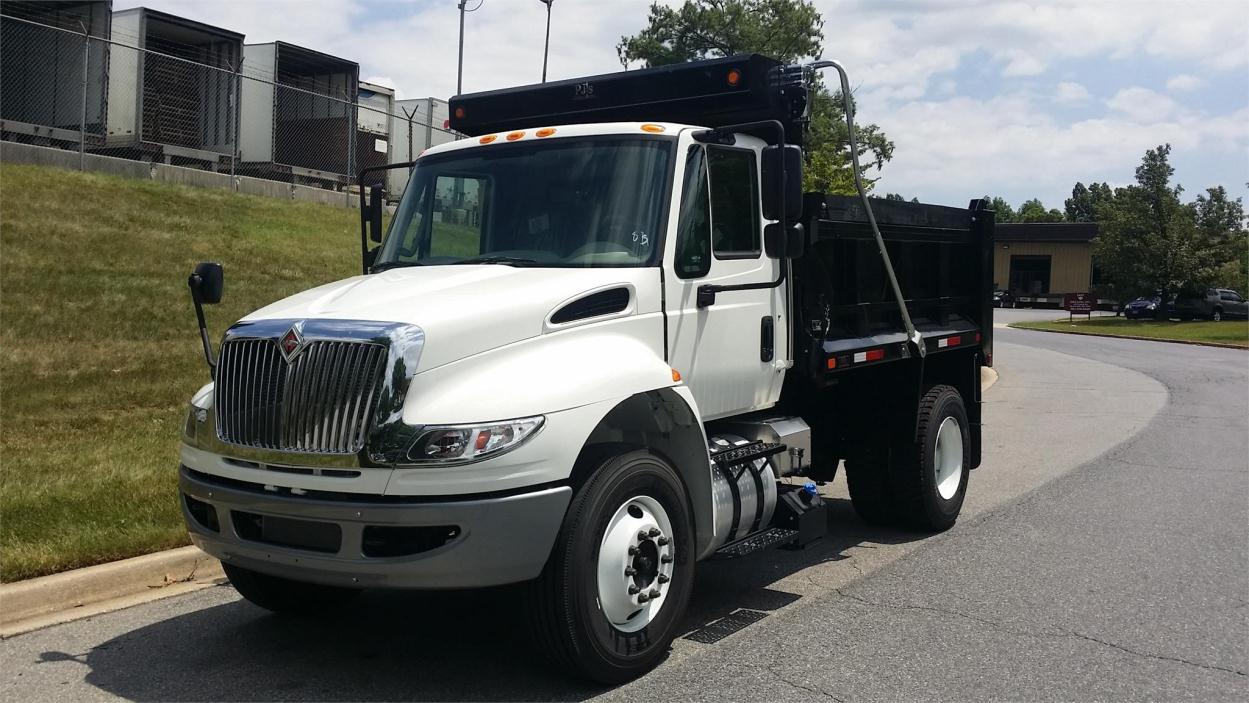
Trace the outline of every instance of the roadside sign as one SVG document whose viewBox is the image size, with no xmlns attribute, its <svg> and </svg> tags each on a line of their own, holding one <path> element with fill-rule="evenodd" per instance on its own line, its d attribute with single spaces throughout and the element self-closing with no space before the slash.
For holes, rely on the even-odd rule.
<svg viewBox="0 0 1249 703">
<path fill-rule="evenodd" d="M 1069 293 L 1064 296 L 1064 306 L 1069 310 L 1069 318 L 1076 314 L 1088 315 L 1091 319 L 1091 314 L 1095 306 L 1094 299 L 1090 294 L 1084 293 Z"/>
</svg>

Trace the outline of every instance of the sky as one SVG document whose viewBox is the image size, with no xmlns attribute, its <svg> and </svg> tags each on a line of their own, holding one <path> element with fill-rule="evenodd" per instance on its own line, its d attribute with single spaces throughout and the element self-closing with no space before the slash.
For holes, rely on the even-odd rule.
<svg viewBox="0 0 1249 703">
<path fill-rule="evenodd" d="M 1172 143 L 1172 163 L 1187 200 L 1216 184 L 1249 201 L 1249 0 L 1152 2 L 1141 0 L 1071 2 L 814 0 L 824 19 L 824 58 L 838 58 L 847 68 L 858 101 L 858 120 L 876 123 L 896 145 L 894 157 L 882 170 L 876 193 L 895 192 L 927 202 L 958 205 L 985 194 L 999 195 L 1016 205 L 1033 196 L 1060 210 L 1075 181 L 1128 185 L 1146 148 Z M 114 0 L 115 10 L 141 5 L 244 33 L 248 43 L 282 40 L 359 62 L 363 79 L 397 88 L 400 98 L 452 96 L 456 91 L 458 0 Z M 468 0 L 465 22 L 464 91 L 473 92 L 540 81 L 547 7 L 538 0 Z M 553 0 L 548 78 L 553 80 L 622 70 L 615 44 L 644 27 L 650 0 Z"/>
</svg>

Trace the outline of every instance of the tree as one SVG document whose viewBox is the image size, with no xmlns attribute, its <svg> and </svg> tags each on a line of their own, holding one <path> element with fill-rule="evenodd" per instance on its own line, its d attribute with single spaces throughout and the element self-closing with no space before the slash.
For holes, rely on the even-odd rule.
<svg viewBox="0 0 1249 703">
<path fill-rule="evenodd" d="M 1184 204 L 1180 199 L 1182 188 L 1169 182 L 1174 171 L 1169 163 L 1170 145 L 1162 145 L 1147 151 L 1136 171 L 1136 184 L 1116 189 L 1111 200 L 1097 209 L 1102 229 L 1093 249 L 1104 277 L 1119 295 L 1124 296 L 1161 290 L 1164 294 L 1211 285 L 1227 262 L 1226 249 L 1204 233 L 1199 225 L 1202 199 L 1193 204 Z M 1235 208 L 1224 198 L 1216 204 L 1207 196 L 1205 208 L 1210 226 Z"/>
<path fill-rule="evenodd" d="M 1038 199 L 1034 198 L 1026 201 L 1021 205 L 1017 213 L 1017 222 L 1030 223 L 1036 222 L 1045 223 L 1063 222 L 1064 218 L 1064 214 L 1056 209 L 1046 209 L 1042 202 Z"/>
<path fill-rule="evenodd" d="M 1113 191 L 1107 183 L 1091 183 L 1087 188 L 1083 183 L 1077 182 L 1073 188 L 1072 197 L 1065 200 L 1065 217 L 1068 222 L 1094 222 L 1098 221 L 1097 212 L 1098 208 L 1113 198 Z"/>
<path fill-rule="evenodd" d="M 1018 221 L 1016 213 L 1011 205 L 1004 199 L 999 196 L 991 197 L 985 194 L 984 199 L 990 201 L 990 209 L 995 212 L 995 223 L 1013 223 Z"/>
<path fill-rule="evenodd" d="M 823 19 L 810 0 L 688 0 L 676 9 L 656 3 L 650 6 L 646 27 L 634 36 L 623 36 L 616 48 L 622 65 L 640 64 L 649 67 L 744 53 L 760 53 L 788 63 L 822 56 Z M 816 81 L 809 96 L 811 116 L 807 138 L 804 188 L 842 194 L 854 194 L 853 172 L 848 152 L 848 135 L 840 92 L 831 92 Z M 894 145 L 875 124 L 856 124 L 856 134 L 865 185 L 869 190 L 876 179 L 865 174 L 871 168 L 878 172 L 892 156 Z"/>
<path fill-rule="evenodd" d="M 1249 282 L 1249 230 L 1246 226 L 1245 215 L 1242 198 L 1229 199 L 1223 186 L 1208 188 L 1205 195 L 1199 194 L 1192 204 L 1197 228 L 1206 245 L 1219 251 L 1224 263 L 1216 272 L 1212 278 L 1213 285 L 1244 291 Z"/>
</svg>

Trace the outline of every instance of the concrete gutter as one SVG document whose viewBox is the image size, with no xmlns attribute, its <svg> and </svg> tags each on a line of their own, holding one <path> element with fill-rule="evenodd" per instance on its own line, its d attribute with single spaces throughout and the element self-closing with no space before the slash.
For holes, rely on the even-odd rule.
<svg viewBox="0 0 1249 703">
<path fill-rule="evenodd" d="M 1192 340 L 1171 339 L 1131 335 L 1103 334 L 1078 331 L 1054 329 L 1044 329 L 1022 326 L 1012 323 L 1006 326 L 1011 329 L 1040 332 L 1099 337 L 1117 339 L 1123 339 L 1169 343 L 1232 349 L 1238 349 L 1244 351 L 1249 351 L 1249 346 Z"/>
<path fill-rule="evenodd" d="M 191 592 L 227 582 L 219 561 L 193 546 L 189 546 L 12 583 L 0 584 L 0 638 L 6 638 L 58 624 L 115 611 L 144 603 Z M 984 392 L 997 382 L 998 374 L 993 368 L 981 367 L 981 388 Z"/>
<path fill-rule="evenodd" d="M 220 563 L 197 548 L 190 546 L 22 581 L 0 585 L 0 637 L 5 638 L 68 621 L 112 611 L 138 604 L 185 593 L 226 582 Z"/>
</svg>

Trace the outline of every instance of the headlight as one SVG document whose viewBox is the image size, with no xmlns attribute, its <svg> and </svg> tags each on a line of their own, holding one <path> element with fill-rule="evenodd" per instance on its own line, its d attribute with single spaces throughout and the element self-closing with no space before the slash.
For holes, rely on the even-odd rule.
<svg viewBox="0 0 1249 703">
<path fill-rule="evenodd" d="M 1158 304 L 1154 303 L 1150 303 L 1145 307 L 1149 310 L 1155 310 Z"/>
<path fill-rule="evenodd" d="M 540 429 L 544 421 L 543 415 L 494 423 L 477 425 L 434 426 L 425 428 L 408 453 L 408 460 L 418 464 L 429 463 L 467 463 L 481 460 L 507 452 L 519 446 Z"/>
</svg>

